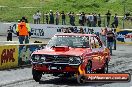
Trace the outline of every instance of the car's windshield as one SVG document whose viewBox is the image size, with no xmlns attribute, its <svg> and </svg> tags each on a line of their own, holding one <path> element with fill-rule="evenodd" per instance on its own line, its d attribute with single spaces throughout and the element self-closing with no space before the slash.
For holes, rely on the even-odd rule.
<svg viewBox="0 0 132 87">
<path fill-rule="evenodd" d="M 84 48 L 88 48 L 89 46 L 89 37 L 85 36 L 54 36 L 54 38 L 53 36 L 49 42 L 48 41 L 47 47 L 58 46 L 67 46 L 71 47 Z"/>
</svg>

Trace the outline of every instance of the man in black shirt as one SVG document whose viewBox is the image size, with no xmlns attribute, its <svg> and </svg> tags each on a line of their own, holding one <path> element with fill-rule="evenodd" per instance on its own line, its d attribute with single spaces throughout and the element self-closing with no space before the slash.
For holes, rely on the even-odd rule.
<svg viewBox="0 0 132 87">
<path fill-rule="evenodd" d="M 74 24 L 75 20 L 74 12 L 69 15 L 70 19 L 70 24 L 73 26 L 75 26 L 75 22 Z"/>
<path fill-rule="evenodd" d="M 111 31 L 113 30 L 109 30 L 107 33 L 107 46 L 109 49 L 112 56 L 112 48 L 115 38 L 115 36 L 113 32 Z"/>
<path fill-rule="evenodd" d="M 107 27 L 108 27 L 110 23 L 110 20 L 111 14 L 109 10 L 108 11 L 105 15 L 107 16 Z"/>
<path fill-rule="evenodd" d="M 118 18 L 116 13 L 114 17 L 114 22 L 110 25 L 112 25 L 112 28 L 117 28 L 118 26 Z"/>
<path fill-rule="evenodd" d="M 96 13 L 93 14 L 94 20 L 94 27 L 96 27 L 97 21 L 97 17 Z"/>
<path fill-rule="evenodd" d="M 54 15 L 52 10 L 50 10 L 49 17 L 50 17 L 49 24 L 54 24 Z"/>
<path fill-rule="evenodd" d="M 11 25 L 7 31 L 7 41 L 12 41 L 12 34 Z"/>
<path fill-rule="evenodd" d="M 61 14 L 62 16 L 62 25 L 66 25 L 65 18 L 66 20 L 66 17 L 64 12 L 63 10 Z"/>
<path fill-rule="evenodd" d="M 84 26 L 86 19 L 85 14 L 86 13 L 82 12 L 82 24 L 80 25 Z"/>
</svg>

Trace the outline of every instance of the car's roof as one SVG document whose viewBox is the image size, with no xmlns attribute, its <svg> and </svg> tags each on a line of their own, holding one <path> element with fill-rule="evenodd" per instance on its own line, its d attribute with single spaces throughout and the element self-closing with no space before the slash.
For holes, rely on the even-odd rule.
<svg viewBox="0 0 132 87">
<path fill-rule="evenodd" d="M 87 34 L 75 33 L 57 33 L 59 34 L 55 34 L 55 36 L 97 36 L 94 34 Z"/>
</svg>

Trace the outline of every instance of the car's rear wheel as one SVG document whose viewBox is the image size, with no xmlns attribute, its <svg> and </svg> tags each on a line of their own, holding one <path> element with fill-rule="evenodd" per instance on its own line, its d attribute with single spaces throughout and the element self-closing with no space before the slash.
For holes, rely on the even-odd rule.
<svg viewBox="0 0 132 87">
<path fill-rule="evenodd" d="M 33 79 L 37 82 L 39 82 L 42 76 L 42 72 L 38 71 L 33 69 L 32 71 Z"/>
<path fill-rule="evenodd" d="M 89 60 L 86 66 L 86 71 L 85 69 L 86 73 L 91 73 L 92 71 L 92 62 L 90 61 Z"/>
</svg>

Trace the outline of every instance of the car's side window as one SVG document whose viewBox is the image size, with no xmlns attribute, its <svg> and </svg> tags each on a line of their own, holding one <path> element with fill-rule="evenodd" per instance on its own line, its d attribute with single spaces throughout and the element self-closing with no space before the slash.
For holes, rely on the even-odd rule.
<svg viewBox="0 0 132 87">
<path fill-rule="evenodd" d="M 93 36 L 91 38 L 91 44 L 92 48 L 98 48 L 102 47 L 102 45 L 98 39 L 97 37 Z"/>
<path fill-rule="evenodd" d="M 92 48 L 95 48 L 95 42 L 94 37 L 91 37 L 90 40 L 90 44 Z"/>
<path fill-rule="evenodd" d="M 85 47 L 89 47 L 89 37 L 84 37 L 83 40 L 83 44 Z"/>
<path fill-rule="evenodd" d="M 100 38 L 97 38 L 96 36 L 94 37 L 96 48 L 98 48 L 102 47 L 102 45 L 99 39 Z"/>
</svg>

